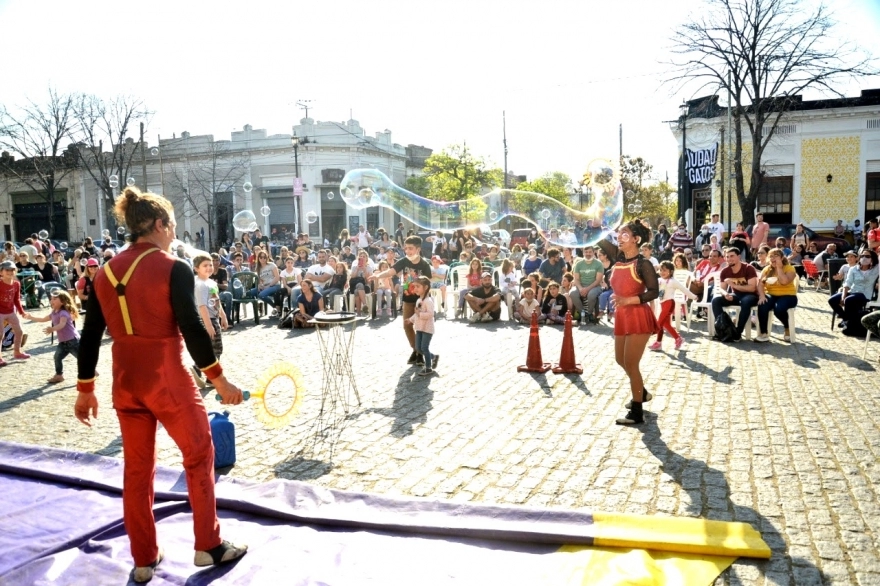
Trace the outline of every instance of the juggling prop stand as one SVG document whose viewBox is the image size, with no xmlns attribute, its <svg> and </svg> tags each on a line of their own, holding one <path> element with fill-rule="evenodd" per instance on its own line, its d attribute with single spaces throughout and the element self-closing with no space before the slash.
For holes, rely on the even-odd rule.
<svg viewBox="0 0 880 586">
<path fill-rule="evenodd" d="M 559 361 L 553 366 L 552 371 L 556 374 L 582 374 L 583 370 L 582 366 L 576 362 L 573 340 L 572 329 L 572 319 L 571 312 L 568 311 L 565 318 L 563 339 Z"/>
<path fill-rule="evenodd" d="M 353 357 L 355 332 L 358 320 L 364 319 L 348 312 L 319 312 L 309 323 L 315 326 L 320 349 L 323 372 L 323 384 L 320 410 L 313 423 L 312 439 L 313 448 L 319 444 L 328 443 L 330 458 L 332 458 L 333 449 L 348 417 L 355 405 L 360 406 L 361 400 L 356 384 L 352 361 Z M 304 450 L 302 455 L 312 451 Z"/>
<path fill-rule="evenodd" d="M 533 372 L 544 373 L 551 369 L 550 363 L 543 363 L 539 336 L 538 313 L 533 311 L 532 315 L 526 364 L 517 367 L 517 372 Z"/>
</svg>

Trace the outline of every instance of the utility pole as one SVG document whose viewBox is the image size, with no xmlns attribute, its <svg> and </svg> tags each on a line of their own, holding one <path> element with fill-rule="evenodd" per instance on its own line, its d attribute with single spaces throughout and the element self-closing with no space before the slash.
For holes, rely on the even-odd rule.
<svg viewBox="0 0 880 586">
<path fill-rule="evenodd" d="M 305 100 L 298 100 L 296 103 L 297 106 L 305 110 L 305 118 L 308 119 L 308 112 L 310 104 L 314 101 L 310 99 Z"/>
<path fill-rule="evenodd" d="M 508 164 L 507 166 L 508 149 L 506 137 L 506 111 L 503 111 L 502 115 L 503 117 L 503 137 L 504 159 L 504 189 L 508 189 Z"/>
<path fill-rule="evenodd" d="M 147 183 L 146 162 L 145 152 L 144 131 L 144 123 L 140 121 L 140 144 L 142 159 L 143 186 L 143 191 L 146 192 L 148 191 Z"/>
<path fill-rule="evenodd" d="M 622 170 L 623 165 L 623 161 L 622 136 L 623 136 L 622 129 L 622 123 L 620 123 L 619 126 L 619 162 Z"/>
</svg>

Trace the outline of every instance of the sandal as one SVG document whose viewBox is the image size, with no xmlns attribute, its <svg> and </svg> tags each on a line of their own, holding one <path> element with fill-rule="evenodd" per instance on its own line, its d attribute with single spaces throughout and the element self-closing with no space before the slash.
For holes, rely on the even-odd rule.
<svg viewBox="0 0 880 586">
<path fill-rule="evenodd" d="M 160 546 L 157 558 L 154 562 L 147 566 L 139 567 L 135 567 L 132 573 L 132 578 L 135 583 L 144 583 L 150 581 L 153 577 L 155 569 L 164 558 L 164 551 Z"/>
<path fill-rule="evenodd" d="M 206 551 L 196 551 L 194 558 L 194 565 L 201 567 L 222 564 L 242 557 L 247 551 L 247 546 L 236 546 L 225 540 L 216 547 Z"/>
<path fill-rule="evenodd" d="M 47 383 L 52 384 L 54 384 L 59 383 L 64 381 L 64 379 L 63 375 L 55 374 L 57 375 L 55 375 L 49 379 L 47 379 Z"/>
</svg>

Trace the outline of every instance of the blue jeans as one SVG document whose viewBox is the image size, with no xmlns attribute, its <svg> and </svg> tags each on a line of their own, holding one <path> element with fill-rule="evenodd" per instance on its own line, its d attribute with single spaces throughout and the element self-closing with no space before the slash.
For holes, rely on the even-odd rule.
<svg viewBox="0 0 880 586">
<path fill-rule="evenodd" d="M 78 358 L 79 344 L 79 339 L 77 338 L 64 342 L 58 342 L 54 356 L 55 371 L 56 375 L 63 375 L 63 360 L 68 354 L 72 354 L 76 358 Z"/>
<path fill-rule="evenodd" d="M 264 302 L 273 307 L 274 307 L 274 295 L 281 287 L 280 283 L 266 288 L 261 291 L 256 288 L 251 289 L 249 293 L 250 297 L 257 297 L 260 301 Z"/>
<path fill-rule="evenodd" d="M 759 324 L 759 331 L 762 335 L 768 333 L 768 318 L 771 311 L 782 324 L 785 329 L 789 329 L 788 310 L 797 306 L 798 300 L 797 295 L 789 295 L 777 296 L 765 295 L 766 301 L 762 306 L 760 303 L 757 307 L 757 312 Z"/>
<path fill-rule="evenodd" d="M 613 307 L 611 304 L 611 295 L 613 294 L 613 290 L 610 288 L 602 291 L 599 296 L 599 311 L 610 313 L 613 313 Z"/>
<path fill-rule="evenodd" d="M 430 351 L 429 347 L 433 334 L 419 331 L 416 331 L 416 343 L 415 347 L 416 351 L 424 357 L 426 370 L 431 370 L 432 366 L 433 356 Z"/>
<path fill-rule="evenodd" d="M 220 302 L 228 319 L 231 319 L 233 303 L 233 292 L 228 291 L 221 291 L 219 294 Z"/>
<path fill-rule="evenodd" d="M 734 292 L 732 300 L 728 300 L 723 296 L 717 296 L 712 299 L 712 307 L 713 313 L 716 318 L 723 311 L 723 307 L 732 306 L 740 306 L 737 322 L 737 333 L 741 336 L 747 323 L 750 320 L 751 308 L 757 305 L 757 296 L 753 293 L 748 293 Z"/>
</svg>

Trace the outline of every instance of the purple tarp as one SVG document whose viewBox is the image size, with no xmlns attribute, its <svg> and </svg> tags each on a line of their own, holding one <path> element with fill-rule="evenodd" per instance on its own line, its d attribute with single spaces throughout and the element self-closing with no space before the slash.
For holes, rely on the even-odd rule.
<svg viewBox="0 0 880 586">
<path fill-rule="evenodd" d="M 249 553 L 236 564 L 200 570 L 192 565 L 192 526 L 183 470 L 159 467 L 156 478 L 156 515 L 159 539 L 167 554 L 151 584 L 370 584 L 537 584 L 548 567 L 549 555 L 563 544 L 591 544 L 592 517 L 589 513 L 398 498 L 326 489 L 297 481 L 277 480 L 257 485 L 220 476 L 217 482 L 218 509 L 224 538 L 251 545 Z M 0 584 L 125 584 L 132 565 L 122 519 L 121 488 L 122 460 L 0 441 Z"/>
</svg>

